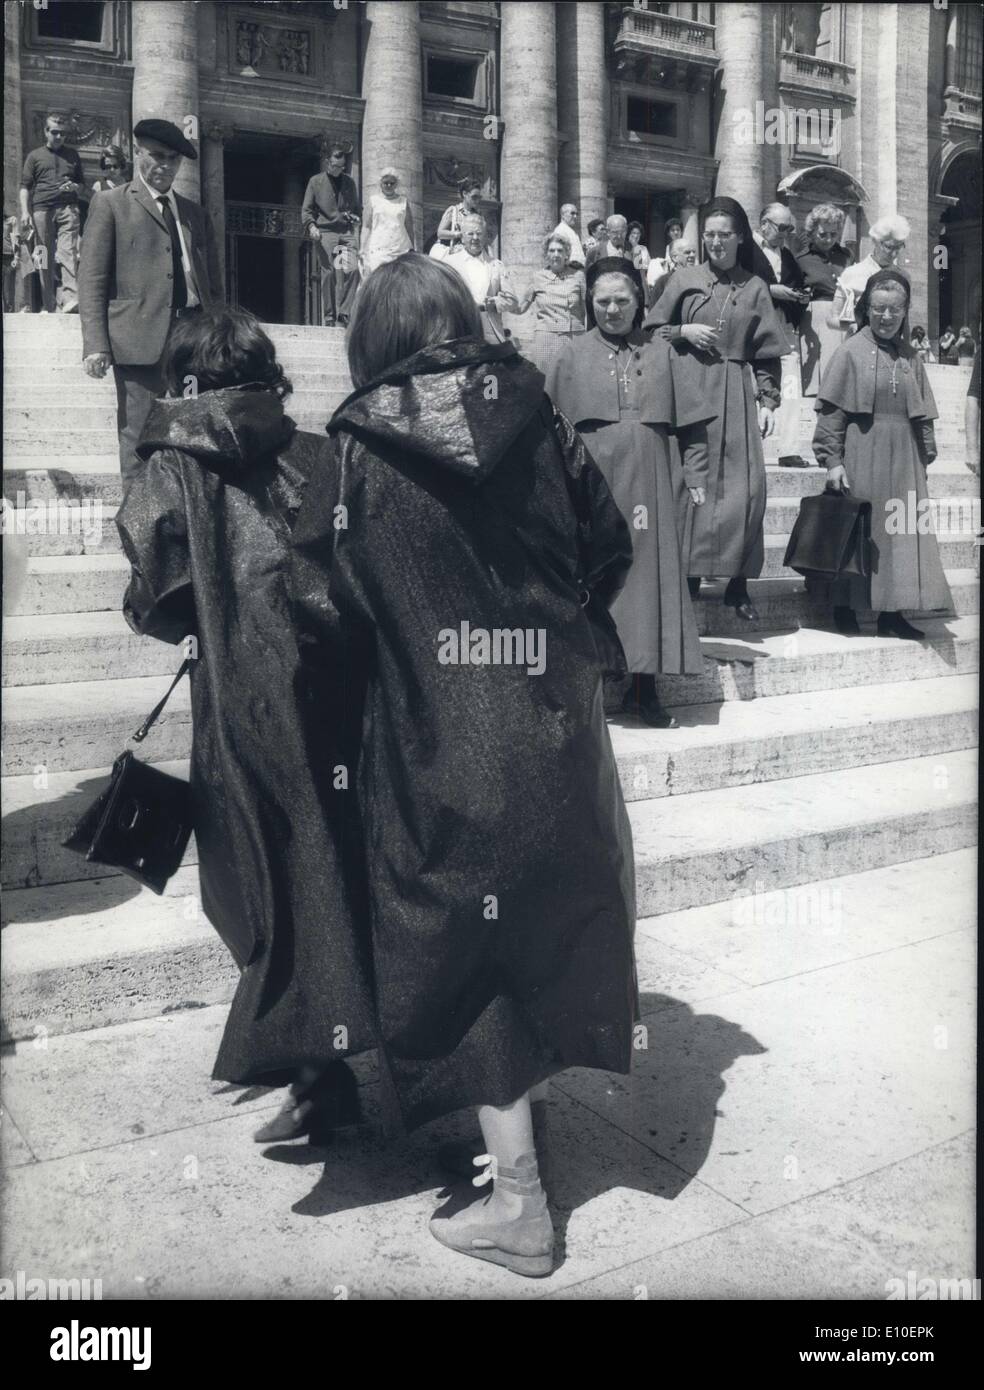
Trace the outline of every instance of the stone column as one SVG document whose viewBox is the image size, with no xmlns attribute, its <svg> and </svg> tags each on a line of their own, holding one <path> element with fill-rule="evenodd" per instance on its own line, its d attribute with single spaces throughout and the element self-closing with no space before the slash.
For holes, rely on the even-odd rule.
<svg viewBox="0 0 984 1390">
<path fill-rule="evenodd" d="M 211 239 L 208 251 L 213 293 L 224 303 L 226 296 L 226 250 L 224 172 L 224 145 L 228 137 L 228 131 L 220 125 L 212 125 L 205 132 L 201 144 L 201 168 L 202 200 L 211 233 Z"/>
<path fill-rule="evenodd" d="M 762 102 L 765 73 L 766 5 L 740 2 L 716 5 L 716 49 L 721 56 L 722 74 L 715 154 L 719 162 L 715 193 L 737 199 L 742 204 L 754 227 L 758 213 L 774 191 L 767 188 L 772 147 L 765 144 L 754 127 L 757 100 Z"/>
<path fill-rule="evenodd" d="M 558 154 L 559 203 L 572 202 L 579 208 L 582 241 L 589 221 L 607 215 L 607 160 L 608 82 L 605 60 L 604 5 L 593 0 L 573 4 L 561 3 L 556 9 L 558 82 L 557 97 L 557 120 L 565 139 Z"/>
<path fill-rule="evenodd" d="M 133 65 L 132 120 L 134 125 L 147 116 L 170 120 L 188 133 L 188 117 L 199 120 L 198 60 L 197 47 L 198 26 L 196 6 L 186 0 L 171 0 L 165 4 L 131 4 Z M 198 202 L 201 197 L 201 177 L 198 163 L 185 159 L 174 182 L 175 191 Z M 199 133 L 196 124 L 189 139 L 199 149 Z"/>
<path fill-rule="evenodd" d="M 400 172 L 402 186 L 411 204 L 418 241 L 421 237 L 423 214 L 422 103 L 419 6 L 416 0 L 403 0 L 396 4 L 380 0 L 371 0 L 367 7 L 369 34 L 362 89 L 365 105 L 362 133 L 362 203 L 378 190 L 379 171 L 390 164 Z"/>
<path fill-rule="evenodd" d="M 304 242 L 294 237 L 285 238 L 283 289 L 285 323 L 301 324 L 304 320 L 303 290 L 301 272 L 301 248 Z M 298 217 L 306 188 L 307 181 L 299 169 L 288 166 L 285 181 L 285 202 L 288 208 L 296 209 Z"/>
<path fill-rule="evenodd" d="M 869 210 L 870 223 L 880 216 L 896 212 L 908 219 L 911 230 L 901 262 L 909 276 L 912 290 L 910 323 L 926 324 L 928 315 L 928 281 L 930 273 L 931 244 L 926 177 L 929 157 L 926 73 L 926 58 L 930 45 L 931 6 L 894 5 L 877 7 L 883 50 L 892 49 L 892 81 L 886 84 L 885 97 L 893 127 L 891 137 L 883 143 L 891 153 L 893 164 L 881 188 L 892 190 L 879 208 Z"/>
<path fill-rule="evenodd" d="M 19 215 L 19 190 L 24 158 L 22 127 L 20 72 L 20 25 L 23 8 L 16 0 L 4 0 L 4 177 L 4 207 Z"/>
<path fill-rule="evenodd" d="M 549 0 L 503 0 L 501 7 L 500 58 L 501 111 L 504 121 L 500 171 L 502 210 L 501 243 L 504 265 L 516 272 L 515 283 L 521 288 L 532 271 L 542 265 L 541 241 L 558 221 L 557 174 L 557 105 L 555 5 Z"/>
</svg>

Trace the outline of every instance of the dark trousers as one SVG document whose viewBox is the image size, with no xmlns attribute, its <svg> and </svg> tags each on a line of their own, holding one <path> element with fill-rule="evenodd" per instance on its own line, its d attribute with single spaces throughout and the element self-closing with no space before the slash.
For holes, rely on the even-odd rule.
<svg viewBox="0 0 984 1390">
<path fill-rule="evenodd" d="M 164 351 L 161 360 L 151 365 L 114 365 L 113 370 L 117 394 L 117 427 L 119 436 L 120 468 L 123 492 L 143 463 L 134 452 L 154 400 L 164 394 L 162 366 Z M 171 329 L 178 318 L 200 313 L 199 306 L 171 311 Z"/>
<path fill-rule="evenodd" d="M 135 449 L 154 400 L 164 392 L 163 379 L 160 362 L 149 365 L 126 366 L 114 365 L 113 370 L 117 394 L 117 426 L 119 434 L 120 469 L 124 494 L 129 483 L 142 466 L 142 461 L 137 457 Z"/>
<path fill-rule="evenodd" d="M 352 234 L 321 230 L 318 252 L 321 269 L 322 323 L 335 323 L 339 317 L 349 317 L 352 312 L 359 281 L 358 271 L 345 272 L 333 263 L 333 254 L 339 246 L 356 247 L 356 237 Z"/>
<path fill-rule="evenodd" d="M 3 257 L 2 280 L 2 305 L 4 313 L 15 313 L 17 274 L 17 267 L 15 259 L 12 255 Z"/>
</svg>

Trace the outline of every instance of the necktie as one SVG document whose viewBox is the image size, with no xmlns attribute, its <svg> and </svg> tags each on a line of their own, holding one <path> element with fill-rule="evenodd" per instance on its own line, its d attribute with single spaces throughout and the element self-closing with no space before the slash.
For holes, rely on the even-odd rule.
<svg viewBox="0 0 984 1390">
<path fill-rule="evenodd" d="M 173 282 L 171 308 L 184 308 L 187 304 L 187 286 L 181 256 L 181 246 L 177 224 L 168 199 L 164 197 L 158 197 L 157 201 L 171 241 L 171 249 Z"/>
</svg>

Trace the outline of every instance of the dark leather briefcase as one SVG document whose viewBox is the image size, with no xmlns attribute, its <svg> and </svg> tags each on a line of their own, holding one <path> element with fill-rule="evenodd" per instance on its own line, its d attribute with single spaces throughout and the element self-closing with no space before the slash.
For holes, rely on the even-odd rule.
<svg viewBox="0 0 984 1390">
<path fill-rule="evenodd" d="M 807 578 L 832 581 L 840 577 L 853 575 L 867 577 L 870 573 L 870 534 L 871 502 L 851 497 L 848 493 L 826 490 L 820 494 L 804 497 L 786 549 L 784 564 Z"/>
</svg>

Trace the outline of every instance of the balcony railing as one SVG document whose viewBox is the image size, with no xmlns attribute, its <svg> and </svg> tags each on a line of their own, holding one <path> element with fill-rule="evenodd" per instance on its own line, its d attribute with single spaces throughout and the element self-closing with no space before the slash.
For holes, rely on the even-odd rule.
<svg viewBox="0 0 984 1390">
<path fill-rule="evenodd" d="M 644 48 L 655 56 L 686 57 L 716 63 L 718 56 L 715 50 L 715 26 L 655 11 L 625 7 L 622 12 L 621 24 L 614 45 L 616 55 L 628 50 L 639 51 Z"/>
<path fill-rule="evenodd" d="M 944 93 L 945 108 L 944 119 L 980 124 L 982 116 L 982 98 L 980 92 L 963 91 L 953 86 L 948 86 Z"/>
<path fill-rule="evenodd" d="M 781 54 L 780 81 L 811 87 L 827 92 L 853 93 L 855 72 L 854 67 L 825 58 L 784 50 Z"/>
<path fill-rule="evenodd" d="M 233 201 L 226 201 L 226 233 L 282 239 L 302 239 L 306 233 L 301 221 L 301 210 L 299 205 L 249 204 Z"/>
</svg>

